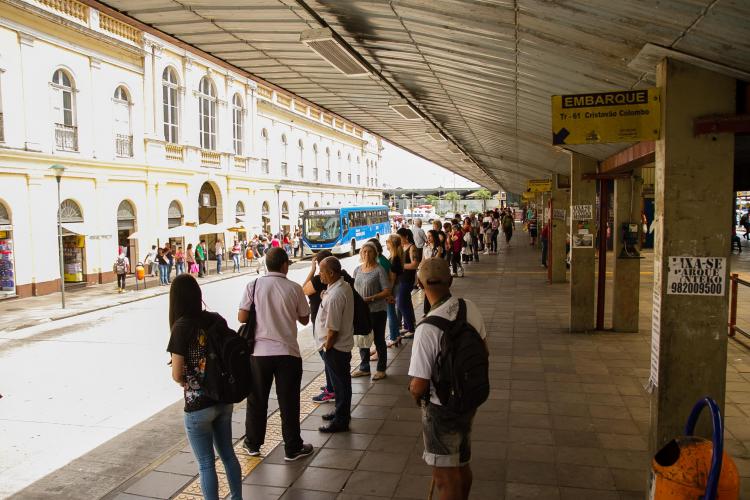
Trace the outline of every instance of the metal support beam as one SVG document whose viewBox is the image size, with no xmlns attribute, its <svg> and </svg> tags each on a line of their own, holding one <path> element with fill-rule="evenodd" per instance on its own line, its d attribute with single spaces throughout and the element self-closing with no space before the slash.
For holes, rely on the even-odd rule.
<svg viewBox="0 0 750 500">
<path fill-rule="evenodd" d="M 605 159 L 600 162 L 599 169 L 599 174 L 611 174 L 623 172 L 629 172 L 636 168 L 646 165 L 654 163 L 655 159 L 655 141 L 644 141 L 636 144 Z"/>
</svg>

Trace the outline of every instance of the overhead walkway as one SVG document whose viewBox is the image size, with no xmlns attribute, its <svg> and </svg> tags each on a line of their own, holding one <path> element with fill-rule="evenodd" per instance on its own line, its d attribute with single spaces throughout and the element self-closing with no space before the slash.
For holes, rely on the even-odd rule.
<svg viewBox="0 0 750 500">
<path fill-rule="evenodd" d="M 649 301 L 642 301 L 639 333 L 570 334 L 568 326 L 568 284 L 548 285 L 537 250 L 530 247 L 525 233 L 518 231 L 509 250 L 502 244 L 499 256 L 481 256 L 481 263 L 468 265 L 465 279 L 455 279 L 453 293 L 474 300 L 485 318 L 491 355 L 491 397 L 478 413 L 472 437 L 474 484 L 472 499 L 528 498 L 561 499 L 641 499 L 645 496 L 648 466 L 649 397 L 644 388 L 649 375 L 651 314 Z M 410 344 L 390 351 L 388 378 L 377 383 L 355 378 L 351 432 L 328 437 L 316 431 L 330 405 L 315 406 L 309 399 L 321 384 L 319 359 L 308 351 L 301 397 L 304 440 L 316 445 L 316 453 L 306 460 L 286 465 L 279 442 L 278 414 L 269 417 L 269 440 L 260 459 L 247 456 L 240 447 L 245 409 L 237 407 L 234 426 L 237 451 L 244 470 L 245 498 L 291 499 L 426 498 L 430 483 L 430 470 L 421 459 L 422 447 L 419 413 L 406 389 L 410 350 Z M 188 445 L 184 443 L 152 463 L 142 463 L 144 469 L 105 497 L 130 500 L 149 498 L 176 498 L 194 500 L 200 498 L 197 469 Z M 726 449 L 734 458 L 743 477 L 743 498 L 750 495 L 750 349 L 731 339 L 727 366 Z M 642 269 L 641 296 L 648 298 L 652 280 L 649 263 Z M 750 271 L 750 257 L 733 256 L 733 269 Z M 37 486 L 27 491 L 37 498 L 52 498 L 54 492 Z M 739 322 L 750 322 L 750 311 L 740 310 Z M 175 432 L 182 429 L 177 412 L 173 412 Z M 127 446 L 127 433 L 119 442 Z M 89 476 L 82 471 L 79 481 Z"/>
</svg>

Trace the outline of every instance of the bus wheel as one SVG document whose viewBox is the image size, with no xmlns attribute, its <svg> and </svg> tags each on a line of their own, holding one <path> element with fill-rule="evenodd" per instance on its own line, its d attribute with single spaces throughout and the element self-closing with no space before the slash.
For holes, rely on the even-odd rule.
<svg viewBox="0 0 750 500">
<path fill-rule="evenodd" d="M 349 256 L 354 256 L 356 253 L 356 241 L 352 239 L 349 254 Z"/>
</svg>

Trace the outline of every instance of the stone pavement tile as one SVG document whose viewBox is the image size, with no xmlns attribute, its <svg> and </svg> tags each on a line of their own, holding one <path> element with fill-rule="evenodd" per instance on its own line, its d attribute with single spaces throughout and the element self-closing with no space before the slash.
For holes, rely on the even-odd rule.
<svg viewBox="0 0 750 500">
<path fill-rule="evenodd" d="M 647 451 L 647 445 L 645 439 L 639 436 L 625 435 L 621 435 L 609 433 L 597 433 L 596 435 L 602 448 L 610 449 L 636 451 Z"/>
<path fill-rule="evenodd" d="M 554 444 L 554 439 L 551 431 L 546 429 L 540 429 L 517 427 L 509 427 L 508 432 L 508 441 L 517 443 L 550 445 Z"/>
<path fill-rule="evenodd" d="M 111 500 L 148 500 L 152 498 L 154 497 L 147 497 L 138 495 L 134 495 L 125 493 L 120 493 Z"/>
<path fill-rule="evenodd" d="M 196 476 L 198 473 L 198 465 L 193 453 L 183 453 L 181 452 L 174 455 L 154 469 L 157 471 L 192 476 Z"/>
<path fill-rule="evenodd" d="M 557 471 L 554 464 L 549 463 L 514 460 L 508 460 L 507 465 L 506 482 L 512 483 L 542 484 L 547 485 L 557 485 Z"/>
<path fill-rule="evenodd" d="M 385 419 L 389 415 L 392 410 L 390 407 L 372 406 L 360 404 L 353 410 L 351 416 L 354 418 Z"/>
<path fill-rule="evenodd" d="M 487 424 L 474 423 L 472 430 L 472 441 L 480 441 L 503 442 L 508 440 L 508 431 L 506 425 L 485 425 Z"/>
<path fill-rule="evenodd" d="M 573 403 L 580 404 L 587 404 L 587 395 L 581 392 L 571 392 L 557 391 L 553 391 L 549 393 L 549 401 L 552 402 Z"/>
<path fill-rule="evenodd" d="M 280 500 L 335 500 L 338 495 L 334 492 L 328 492 L 299 489 L 289 489 L 281 498 Z"/>
<path fill-rule="evenodd" d="M 371 419 L 353 418 L 350 422 L 350 431 L 354 433 L 367 434 L 377 434 L 380 428 L 382 427 L 384 420 L 376 419 Z"/>
<path fill-rule="evenodd" d="M 555 462 L 563 464 L 571 464 L 597 466 L 601 466 L 606 464 L 604 451 L 598 448 L 555 446 Z"/>
<path fill-rule="evenodd" d="M 310 464 L 310 467 L 316 467 L 351 470 L 357 468 L 357 464 L 363 455 L 363 451 L 338 449 L 330 449 L 324 448 L 318 452 L 316 456 Z"/>
<path fill-rule="evenodd" d="M 341 491 L 351 474 L 351 470 L 344 470 L 314 467 L 309 466 L 304 471 L 294 483 L 291 489 L 310 490 L 323 491 L 337 493 Z"/>
<path fill-rule="evenodd" d="M 399 453 L 410 453 L 415 446 L 418 438 L 415 435 L 413 439 L 411 437 L 393 436 L 388 436 L 376 435 L 367 448 L 368 451 L 379 451 Z M 418 441 L 422 441 L 421 436 L 420 436 Z"/>
<path fill-rule="evenodd" d="M 472 450 L 472 459 L 505 459 L 510 453 L 509 448 L 510 444 L 503 442 L 481 441 L 474 440 L 472 434 L 471 452 Z"/>
<path fill-rule="evenodd" d="M 564 487 L 560 487 L 560 500 L 620 500 L 621 496 L 615 491 L 611 491 L 591 489 Z"/>
<path fill-rule="evenodd" d="M 175 493 L 179 491 L 188 483 L 193 480 L 193 477 L 163 472 L 152 471 L 142 478 L 128 487 L 124 492 L 127 493 L 163 499 L 171 498 Z"/>
<path fill-rule="evenodd" d="M 316 430 L 301 430 L 301 436 L 304 443 L 308 443 L 313 445 L 316 449 L 324 446 L 330 438 L 332 434 L 321 433 Z M 324 423 L 321 418 L 321 425 Z"/>
<path fill-rule="evenodd" d="M 421 421 L 386 421 L 380 429 L 379 435 L 413 436 L 416 436 L 422 432 L 422 425 Z"/>
<path fill-rule="evenodd" d="M 638 426 L 632 420 L 616 419 L 612 419 L 592 418 L 593 427 L 596 432 L 605 433 L 621 434 L 638 435 L 642 434 Z"/>
<path fill-rule="evenodd" d="M 518 401 L 512 400 L 510 403 L 510 411 L 513 413 L 545 414 L 549 414 L 549 404 L 545 402 L 538 402 Z"/>
<path fill-rule="evenodd" d="M 287 488 L 301 475 L 302 470 L 296 467 L 287 467 L 286 465 L 267 463 L 264 459 L 264 462 L 258 465 L 244 481 L 245 484 L 271 486 Z"/>
<path fill-rule="evenodd" d="M 242 492 L 243 498 L 255 500 L 277 500 L 286 492 L 285 488 L 268 486 L 242 484 Z"/>
<path fill-rule="evenodd" d="M 406 385 L 399 384 L 381 383 L 388 380 L 387 377 L 384 381 L 380 381 L 376 384 L 369 390 L 368 394 L 383 395 L 394 395 L 398 396 L 402 395 L 407 392 Z"/>
<path fill-rule="evenodd" d="M 511 413 L 508 422 L 512 426 L 521 426 L 535 428 L 541 428 L 548 429 L 552 427 L 552 424 L 549 415 L 515 413 Z"/>
<path fill-rule="evenodd" d="M 336 500 L 383 500 L 384 497 L 367 495 L 353 494 L 343 492 L 336 496 Z"/>
<path fill-rule="evenodd" d="M 585 432 L 592 432 L 594 428 L 592 421 L 588 414 L 588 413 L 584 404 L 583 409 L 586 413 L 584 416 L 552 415 L 552 427 L 557 430 L 561 430 Z"/>
<path fill-rule="evenodd" d="M 421 421 L 422 417 L 421 409 L 415 407 L 409 408 L 398 407 L 390 409 L 390 410 L 386 418 L 389 420 L 398 421 Z"/>
<path fill-rule="evenodd" d="M 403 471 L 406 465 L 409 456 L 401 453 L 394 453 L 367 451 L 356 466 L 358 470 L 399 473 Z"/>
<path fill-rule="evenodd" d="M 605 467 L 597 467 L 571 464 L 557 463 L 558 480 L 560 485 L 565 486 L 594 489 L 611 490 L 615 490 L 615 483 L 609 468 Z"/>
<path fill-rule="evenodd" d="M 602 418 L 613 419 L 630 420 L 631 418 L 627 408 L 623 405 L 619 406 L 613 405 L 589 404 L 589 412 L 592 418 Z"/>
<path fill-rule="evenodd" d="M 332 435 L 325 445 L 325 448 L 333 449 L 354 450 L 365 450 L 372 441 L 375 435 L 369 434 L 358 434 L 349 432 L 347 433 L 339 433 Z"/>
<path fill-rule="evenodd" d="M 595 433 L 591 432 L 586 432 L 554 429 L 552 432 L 555 444 L 558 446 L 583 447 L 597 447 L 600 445 Z"/>
<path fill-rule="evenodd" d="M 470 492 L 469 500 L 503 500 L 505 497 L 505 483 L 501 481 L 487 480 L 474 480 L 472 484 L 471 494 Z"/>
<path fill-rule="evenodd" d="M 560 500 L 560 491 L 558 487 L 538 484 L 529 484 L 508 482 L 505 488 L 505 500 L 537 500 L 541 499 L 548 500 Z"/>
<path fill-rule="evenodd" d="M 517 460 L 552 463 L 555 461 L 555 447 L 548 445 L 540 445 L 520 443 L 511 443 L 508 448 L 507 455 L 508 460 Z M 474 453 L 474 446 L 472 443 L 472 453 Z"/>
<path fill-rule="evenodd" d="M 642 492 L 646 491 L 648 487 L 647 482 L 647 473 L 643 470 L 610 469 L 612 475 L 614 479 L 617 490 L 622 491 L 633 491 Z"/>
<path fill-rule="evenodd" d="M 579 403 L 559 402 L 549 402 L 549 410 L 553 417 L 553 428 L 556 417 L 570 416 L 575 417 L 589 417 L 588 405 Z"/>
<path fill-rule="evenodd" d="M 432 476 L 425 476 L 403 475 L 399 482 L 394 495 L 394 498 L 401 498 L 418 499 L 422 500 L 428 497 L 432 480 Z M 435 492 L 435 497 L 438 495 Z"/>
<path fill-rule="evenodd" d="M 362 471 L 355 471 L 348 480 L 344 489 L 344 493 L 351 494 L 358 494 L 379 496 L 392 497 L 400 480 L 400 474 L 380 472 Z"/>
<path fill-rule="evenodd" d="M 294 469 L 299 470 L 303 468 L 312 461 L 319 450 L 318 448 L 314 448 L 314 452 L 309 456 L 297 460 L 292 462 L 287 462 L 285 459 L 285 450 L 282 442 L 263 458 L 263 463 L 272 464 L 283 465 L 289 469 Z"/>
</svg>

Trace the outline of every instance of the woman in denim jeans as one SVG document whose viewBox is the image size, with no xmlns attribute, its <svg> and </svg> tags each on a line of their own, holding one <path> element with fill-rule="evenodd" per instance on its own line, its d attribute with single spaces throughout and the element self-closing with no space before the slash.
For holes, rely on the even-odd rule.
<svg viewBox="0 0 750 500">
<path fill-rule="evenodd" d="M 389 329 L 389 339 L 387 343 L 388 347 L 398 346 L 401 342 L 400 332 L 401 322 L 401 318 L 397 310 L 396 305 L 395 298 L 398 292 L 398 282 L 403 270 L 403 250 L 401 244 L 401 238 L 397 235 L 390 235 L 386 242 L 389 255 L 389 277 L 392 285 L 391 296 L 387 301 L 387 317 Z"/>
<path fill-rule="evenodd" d="M 160 247 L 157 254 L 156 261 L 158 264 L 160 285 L 168 285 L 168 274 L 169 266 L 167 258 L 164 255 L 164 250 Z"/>
<path fill-rule="evenodd" d="M 226 322 L 219 314 L 202 311 L 202 294 L 196 279 L 189 274 L 182 274 L 173 281 L 170 293 L 169 319 L 171 334 L 167 350 L 171 353 L 172 377 L 184 390 L 184 423 L 188 439 L 199 466 L 201 489 L 205 500 L 219 500 L 218 483 L 215 465 L 214 446 L 222 461 L 226 472 L 232 500 L 242 500 L 242 475 L 240 465 L 233 448 L 231 424 L 233 405 L 219 403 L 208 398 L 201 387 L 204 382 L 207 351 L 206 331 L 216 322 Z"/>
</svg>

